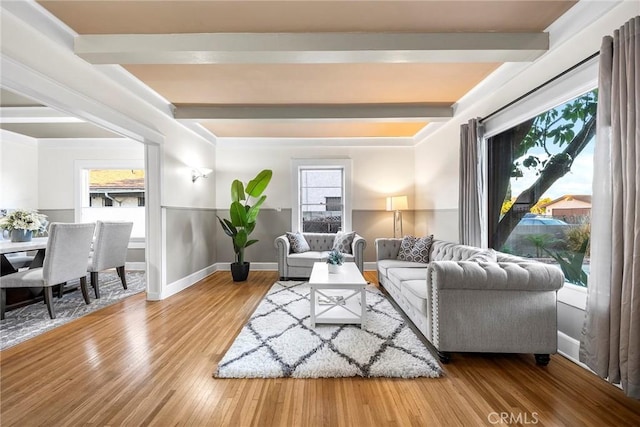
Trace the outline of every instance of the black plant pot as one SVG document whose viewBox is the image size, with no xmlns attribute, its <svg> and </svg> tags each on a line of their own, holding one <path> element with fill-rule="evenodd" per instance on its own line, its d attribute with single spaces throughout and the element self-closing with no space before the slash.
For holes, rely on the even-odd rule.
<svg viewBox="0 0 640 427">
<path fill-rule="evenodd" d="M 250 262 L 244 262 L 243 264 L 237 263 L 231 263 L 231 269 L 232 277 L 234 282 L 239 282 L 246 281 L 248 277 L 250 268 Z"/>
</svg>

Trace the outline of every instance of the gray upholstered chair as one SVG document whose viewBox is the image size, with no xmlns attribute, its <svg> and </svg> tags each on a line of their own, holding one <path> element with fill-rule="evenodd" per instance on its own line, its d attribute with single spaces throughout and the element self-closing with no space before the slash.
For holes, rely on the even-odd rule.
<svg viewBox="0 0 640 427">
<path fill-rule="evenodd" d="M 94 288 L 96 298 L 100 298 L 98 272 L 111 268 L 115 268 L 121 280 L 124 289 L 127 289 L 125 270 L 126 255 L 133 224 L 133 222 L 109 221 L 97 221 L 96 230 L 96 235 L 94 243 L 93 250 L 90 255 L 87 269 L 90 273 L 91 279 L 91 283 Z"/>
<path fill-rule="evenodd" d="M 74 224 L 58 223 L 51 223 L 43 267 L 31 269 L 3 276 L 0 282 L 1 297 L 0 306 L 0 318 L 4 320 L 7 288 L 42 287 L 44 291 L 44 298 L 51 318 L 55 319 L 55 313 L 53 305 L 52 287 L 79 278 L 83 297 L 86 304 L 90 304 L 86 280 L 86 261 L 89 255 L 95 224 L 91 223 Z"/>
</svg>

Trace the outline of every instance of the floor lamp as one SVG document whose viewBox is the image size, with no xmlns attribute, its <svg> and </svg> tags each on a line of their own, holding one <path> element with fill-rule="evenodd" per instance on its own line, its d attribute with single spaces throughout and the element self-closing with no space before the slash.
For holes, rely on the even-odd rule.
<svg viewBox="0 0 640 427">
<path fill-rule="evenodd" d="M 402 225 L 402 210 L 408 210 L 408 205 L 407 196 L 394 196 L 386 198 L 387 211 L 394 211 L 394 238 L 403 236 Z"/>
</svg>

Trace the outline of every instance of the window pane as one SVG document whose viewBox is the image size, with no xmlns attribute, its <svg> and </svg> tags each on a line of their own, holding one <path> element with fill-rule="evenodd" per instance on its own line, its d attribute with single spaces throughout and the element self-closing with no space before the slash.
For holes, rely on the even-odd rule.
<svg viewBox="0 0 640 427">
<path fill-rule="evenodd" d="M 535 117 L 489 139 L 489 224 L 490 246 L 502 251 L 560 265 L 568 282 L 586 286 L 589 258 L 590 222 L 597 98 L 597 91 L 594 90 Z M 571 270 L 570 265 L 575 262 L 582 265 L 582 270 Z"/>
<path fill-rule="evenodd" d="M 97 170 L 87 170 L 87 177 L 86 196 L 83 196 L 82 221 L 87 222 L 93 222 L 97 220 L 111 220 L 134 221 L 132 237 L 145 237 L 145 209 L 144 170 L 101 169 Z"/>
<path fill-rule="evenodd" d="M 301 169 L 300 174 L 300 216 L 302 220 L 302 232 L 318 232 L 333 233 L 343 228 L 343 169 Z"/>
</svg>

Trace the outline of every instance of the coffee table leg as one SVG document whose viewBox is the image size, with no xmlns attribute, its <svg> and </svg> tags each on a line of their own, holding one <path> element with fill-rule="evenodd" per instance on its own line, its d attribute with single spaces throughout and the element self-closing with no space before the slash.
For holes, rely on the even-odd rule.
<svg viewBox="0 0 640 427">
<path fill-rule="evenodd" d="M 315 289 L 312 285 L 310 288 L 310 326 L 315 329 L 315 320 L 316 322 L 315 315 L 315 299 L 316 301 L 315 293 Z"/>
<path fill-rule="evenodd" d="M 361 329 L 365 321 L 366 309 L 366 292 L 364 286 L 361 290 L 361 299 L 360 303 L 361 307 L 361 324 L 360 322 L 361 327 Z"/>
</svg>

